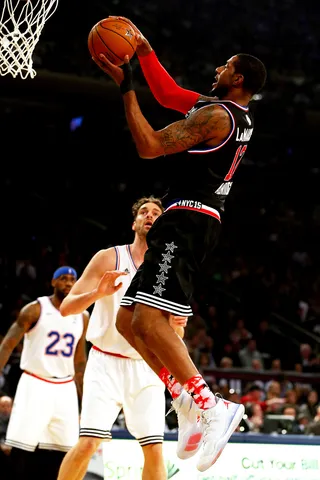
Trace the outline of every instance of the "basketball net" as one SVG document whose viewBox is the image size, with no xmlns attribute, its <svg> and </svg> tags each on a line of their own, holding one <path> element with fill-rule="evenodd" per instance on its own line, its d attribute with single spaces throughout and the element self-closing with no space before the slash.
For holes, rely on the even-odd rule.
<svg viewBox="0 0 320 480">
<path fill-rule="evenodd" d="M 39 40 L 40 35 L 46 21 L 53 15 L 57 8 L 59 0 L 2 0 L 4 3 L 1 14 L 0 21 L 0 75 L 3 76 L 10 74 L 15 78 L 19 75 L 24 79 L 29 76 L 34 79 L 36 73 L 33 64 L 33 55 L 34 49 Z"/>
</svg>

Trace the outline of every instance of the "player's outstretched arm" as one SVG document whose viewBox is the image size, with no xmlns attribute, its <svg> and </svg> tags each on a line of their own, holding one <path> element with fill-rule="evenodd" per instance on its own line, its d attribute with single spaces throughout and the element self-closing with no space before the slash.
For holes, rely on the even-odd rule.
<svg viewBox="0 0 320 480">
<path fill-rule="evenodd" d="M 81 276 L 73 286 L 68 295 L 65 297 L 60 306 L 60 312 L 62 316 L 81 313 L 103 296 L 111 295 L 121 288 L 122 284 L 115 284 L 116 280 L 121 276 L 127 273 L 114 270 L 116 263 L 116 255 L 114 247 L 106 250 L 102 250 L 93 256 L 86 268 Z"/>
<path fill-rule="evenodd" d="M 142 71 L 152 93 L 158 102 L 164 107 L 186 114 L 195 104 L 201 97 L 199 93 L 183 88 L 177 84 L 160 62 L 157 57 L 153 49 L 148 55 L 142 56 L 138 56 Z"/>
<path fill-rule="evenodd" d="M 3 339 L 0 345 L 0 371 L 4 368 L 8 361 L 14 349 L 19 343 L 23 337 L 25 333 L 29 331 L 36 323 L 40 316 L 41 308 L 39 302 L 35 301 L 24 306 L 21 310 L 15 322 L 13 323 Z"/>
<path fill-rule="evenodd" d="M 153 95 L 162 106 L 186 114 L 201 97 L 199 93 L 183 88 L 177 84 L 160 62 L 150 44 L 141 32 L 132 21 L 125 17 L 113 17 L 114 18 L 121 19 L 130 24 L 135 32 L 137 40 L 137 47 L 136 52 L 145 78 Z M 101 64 L 98 64 L 102 69 Z"/>
</svg>

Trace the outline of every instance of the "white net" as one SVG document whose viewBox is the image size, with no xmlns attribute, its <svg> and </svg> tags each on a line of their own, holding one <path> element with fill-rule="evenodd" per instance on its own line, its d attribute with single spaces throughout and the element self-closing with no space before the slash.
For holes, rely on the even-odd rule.
<svg viewBox="0 0 320 480">
<path fill-rule="evenodd" d="M 53 15 L 57 8 L 59 0 L 2 0 L 3 4 L 0 20 L 0 76 L 11 74 L 15 79 L 19 74 L 23 80 L 29 76 L 34 79 L 36 73 L 33 64 L 33 55 L 34 49 L 39 40 L 40 35 L 47 20 Z"/>
</svg>

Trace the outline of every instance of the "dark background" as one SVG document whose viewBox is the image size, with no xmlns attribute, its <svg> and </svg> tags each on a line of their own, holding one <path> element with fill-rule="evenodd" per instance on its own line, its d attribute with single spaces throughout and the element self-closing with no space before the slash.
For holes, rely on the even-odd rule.
<svg viewBox="0 0 320 480">
<path fill-rule="evenodd" d="M 260 96 L 253 102 L 256 118 L 255 132 L 242 166 L 237 172 L 223 221 L 223 231 L 217 253 L 216 275 L 196 300 L 200 314 L 206 321 L 209 305 L 218 308 L 218 323 L 224 332 L 233 326 L 237 318 L 242 317 L 253 332 L 263 318 L 279 333 L 280 354 L 286 362 L 285 343 L 289 339 L 296 350 L 301 341 L 309 341 L 317 353 L 318 340 L 307 333 L 316 334 L 319 321 L 319 159 L 318 152 L 320 93 L 319 70 L 319 5 L 309 0 L 272 1 L 200 0 L 142 1 L 60 0 L 57 11 L 46 23 L 34 53 L 35 78 L 23 80 L 6 75 L 0 78 L 0 121 L 2 145 L 0 186 L 1 198 L 0 330 L 4 333 L 23 304 L 49 292 L 52 272 L 60 265 L 68 263 L 81 271 L 96 251 L 107 246 L 131 241 L 131 205 L 139 196 L 152 194 L 162 195 L 171 167 L 161 159 L 143 160 L 138 157 L 125 121 L 121 98 L 118 89 L 92 61 L 87 48 L 87 36 L 93 24 L 109 15 L 123 15 L 132 19 L 150 41 L 160 60 L 180 85 L 207 95 L 213 80 L 215 68 L 237 53 L 244 52 L 258 56 L 268 68 L 268 81 Z M 135 84 L 143 112 L 153 127 L 159 129 L 182 116 L 158 106 L 147 88 L 136 59 L 134 59 Z M 82 125 L 73 132 L 70 127 L 71 120 L 82 116 Z M 223 335 L 215 338 L 215 346 L 226 340 Z M 30 278 L 30 264 L 35 271 Z M 298 324 L 306 333 L 295 329 Z"/>
</svg>

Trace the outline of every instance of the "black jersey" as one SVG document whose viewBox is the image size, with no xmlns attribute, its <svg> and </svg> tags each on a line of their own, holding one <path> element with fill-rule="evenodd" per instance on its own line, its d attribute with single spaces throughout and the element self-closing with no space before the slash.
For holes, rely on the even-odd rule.
<svg viewBox="0 0 320 480">
<path fill-rule="evenodd" d="M 183 199 L 197 201 L 219 210 L 224 210 L 224 202 L 231 189 L 233 176 L 244 155 L 253 132 L 254 124 L 253 116 L 248 107 L 243 107 L 230 100 L 214 100 L 210 101 L 198 101 L 185 117 L 189 117 L 197 110 L 213 103 L 221 106 L 227 111 L 230 117 L 232 127 L 229 135 L 220 145 L 212 147 L 202 143 L 185 152 L 170 157 L 170 167 L 168 164 L 168 173 L 167 180 L 170 186 L 164 199 L 167 203 Z"/>
</svg>

